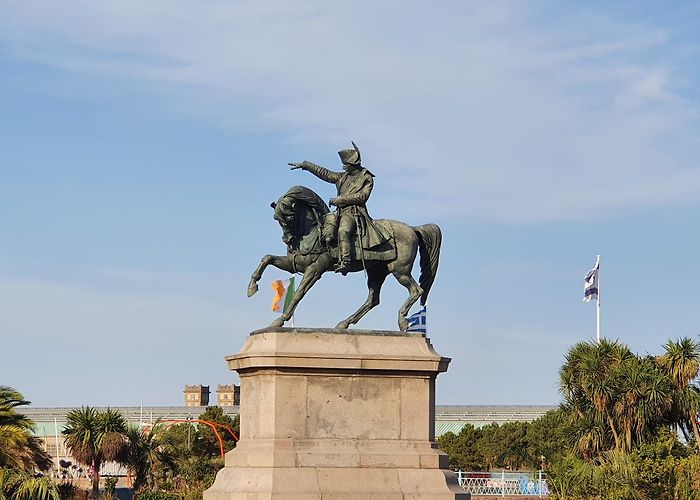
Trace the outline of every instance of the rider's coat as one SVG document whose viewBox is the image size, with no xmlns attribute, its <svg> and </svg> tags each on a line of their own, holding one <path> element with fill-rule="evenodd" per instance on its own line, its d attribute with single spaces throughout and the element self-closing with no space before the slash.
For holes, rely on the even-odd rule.
<svg viewBox="0 0 700 500">
<path fill-rule="evenodd" d="M 385 238 L 372 223 L 365 204 L 369 198 L 373 187 L 373 174 L 363 166 L 352 172 L 335 172 L 308 161 L 301 163 L 301 168 L 310 172 L 325 181 L 336 185 L 338 195 L 334 202 L 339 208 L 341 218 L 348 217 L 354 217 L 356 212 L 363 220 L 362 241 L 363 248 L 371 249 L 385 242 Z"/>
</svg>

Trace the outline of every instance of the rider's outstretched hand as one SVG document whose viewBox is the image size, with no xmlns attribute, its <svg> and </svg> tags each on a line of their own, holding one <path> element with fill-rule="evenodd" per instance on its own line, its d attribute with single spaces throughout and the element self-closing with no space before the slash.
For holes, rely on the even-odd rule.
<svg viewBox="0 0 700 500">
<path fill-rule="evenodd" d="M 302 168 L 302 164 L 300 163 L 289 163 L 287 164 L 291 167 L 290 170 L 293 170 Z"/>
</svg>

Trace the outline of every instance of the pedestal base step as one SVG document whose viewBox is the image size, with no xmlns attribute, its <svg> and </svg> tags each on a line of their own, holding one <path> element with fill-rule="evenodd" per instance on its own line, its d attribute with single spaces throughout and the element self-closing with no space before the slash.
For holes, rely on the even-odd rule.
<svg viewBox="0 0 700 500">
<path fill-rule="evenodd" d="M 292 467 L 274 468 L 226 467 L 219 472 L 215 483 L 205 494 L 205 500 L 370 500 L 469 500 L 471 495 L 460 488 L 455 475 L 450 471 L 435 469 L 344 468 L 304 468 Z"/>
</svg>

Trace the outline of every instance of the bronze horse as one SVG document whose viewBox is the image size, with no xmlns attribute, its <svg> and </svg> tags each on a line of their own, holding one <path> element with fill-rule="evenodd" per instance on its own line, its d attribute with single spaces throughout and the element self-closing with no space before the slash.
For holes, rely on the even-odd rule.
<svg viewBox="0 0 700 500">
<path fill-rule="evenodd" d="M 440 228 L 433 223 L 414 227 L 398 221 L 380 219 L 371 221 L 388 234 L 392 234 L 395 251 L 390 259 L 352 259 L 350 272 L 366 271 L 369 294 L 364 304 L 350 316 L 339 323 L 335 328 L 346 329 L 352 324 L 356 324 L 363 316 L 380 303 L 380 290 L 387 276 L 391 274 L 408 290 L 409 296 L 398 312 L 398 326 L 401 331 L 406 331 L 408 324 L 406 317 L 410 309 L 420 297 L 421 306 L 425 304 L 437 272 L 442 237 Z M 275 211 L 274 217 L 280 224 L 283 230 L 283 240 L 288 246 L 287 256 L 265 255 L 252 275 L 248 288 L 249 298 L 258 291 L 258 282 L 267 266 L 271 265 L 291 273 L 303 273 L 303 277 L 294 294 L 289 309 L 272 323 L 273 328 L 281 326 L 291 318 L 296 307 L 308 291 L 327 271 L 332 270 L 336 261 L 334 254 L 338 250 L 327 246 L 321 236 L 324 216 L 329 212 L 328 206 L 315 192 L 303 186 L 294 186 L 275 203 L 271 204 Z M 420 274 L 419 283 L 411 276 L 414 260 L 420 252 Z"/>
</svg>

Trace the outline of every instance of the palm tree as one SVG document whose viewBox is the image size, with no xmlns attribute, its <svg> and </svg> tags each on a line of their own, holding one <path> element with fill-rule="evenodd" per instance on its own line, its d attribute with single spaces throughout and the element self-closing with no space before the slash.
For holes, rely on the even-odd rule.
<svg viewBox="0 0 700 500">
<path fill-rule="evenodd" d="M 670 423 L 670 415 L 674 402 L 674 387 L 669 377 L 660 367 L 660 362 L 649 356 L 642 358 L 634 355 L 627 346 L 618 342 L 603 339 L 599 342 L 581 342 L 570 350 L 560 371 L 560 386 L 573 426 L 577 431 L 575 445 L 581 455 L 589 460 L 597 457 L 602 452 L 611 448 L 607 443 L 614 442 L 614 449 L 629 453 L 633 447 L 658 431 L 659 427 Z M 692 375 L 695 364 L 676 369 L 683 374 L 683 380 Z"/>
<path fill-rule="evenodd" d="M 24 415 L 17 412 L 16 408 L 30 404 L 19 392 L 7 386 L 0 386 L 0 500 L 58 500 L 58 493 L 54 485 L 48 478 L 34 477 L 34 472 L 48 470 L 52 464 L 51 458 L 41 447 L 39 440 L 33 435 L 34 423 Z"/>
<path fill-rule="evenodd" d="M 0 386 L 0 426 L 11 425 L 24 425 L 20 422 L 27 422 L 28 418 L 24 415 L 18 414 L 15 410 L 16 407 L 28 405 L 29 401 L 25 400 L 20 392 L 6 386 Z"/>
<path fill-rule="evenodd" d="M 600 424 L 605 426 L 617 449 L 622 447 L 619 422 L 616 420 L 614 410 L 618 391 L 615 382 L 615 373 L 626 361 L 634 356 L 628 347 L 616 341 L 603 339 L 599 342 L 581 342 L 575 345 L 566 356 L 566 361 L 560 370 L 560 390 L 564 397 L 565 405 L 571 412 L 574 424 L 581 428 L 589 436 L 582 435 L 583 441 L 579 442 L 578 447 L 586 449 L 591 458 L 607 448 L 592 449 L 591 446 L 604 446 L 608 439 L 601 435 Z"/>
<path fill-rule="evenodd" d="M 92 496 L 96 498 L 99 494 L 99 471 L 104 462 L 117 460 L 123 456 L 126 445 L 126 432 L 127 428 L 125 420 L 121 414 L 109 408 L 102 413 L 90 407 L 85 407 L 70 411 L 67 415 L 67 424 L 62 432 L 65 437 L 66 445 L 75 459 L 93 469 L 92 489 Z"/>
<path fill-rule="evenodd" d="M 623 450 L 630 452 L 634 443 L 640 444 L 646 436 L 655 435 L 659 428 L 668 424 L 668 416 L 673 404 L 673 387 L 668 377 L 658 369 L 657 365 L 653 357 L 639 358 L 634 357 L 626 361 L 617 374 L 617 384 L 619 396 L 614 408 L 614 412 L 624 433 Z"/>
<path fill-rule="evenodd" d="M 123 464 L 128 468 L 129 472 L 134 477 L 133 486 L 134 492 L 137 493 L 147 486 L 155 490 L 158 486 L 156 473 L 163 463 L 163 454 L 159 440 L 161 426 L 157 423 L 147 431 L 141 428 L 133 426 L 128 429 L 126 434 L 127 438 L 127 446 L 126 451 L 121 460 Z"/>
<path fill-rule="evenodd" d="M 32 473 L 37 470 L 44 471 L 49 469 L 52 464 L 51 456 L 43 450 L 39 439 L 33 435 L 34 423 L 24 415 L 17 412 L 16 408 L 29 404 L 18 391 L 6 386 L 0 386 L 0 467 L 6 467 L 25 471 Z"/>
<path fill-rule="evenodd" d="M 609 449 L 612 445 L 610 438 L 609 429 L 605 423 L 595 417 L 595 415 L 588 415 L 583 418 L 574 418 L 571 428 L 573 432 L 570 438 L 574 438 L 573 449 L 577 451 L 581 457 L 587 460 L 591 460 L 600 454 L 602 450 Z"/>
<path fill-rule="evenodd" d="M 677 396 L 673 407 L 674 420 L 678 421 L 687 439 L 686 429 L 691 428 L 695 437 L 696 445 L 700 450 L 700 432 L 698 428 L 697 416 L 700 411 L 700 392 L 697 386 L 692 384 L 693 380 L 698 377 L 700 370 L 700 343 L 687 338 L 682 338 L 677 342 L 669 340 L 664 347 L 666 352 L 657 358 L 659 365 L 671 379 L 676 389 Z"/>
<path fill-rule="evenodd" d="M 60 500 L 57 488 L 49 478 L 45 477 L 35 477 L 24 471 L 16 469 L 4 468 L 0 468 L 0 500 Z"/>
</svg>

